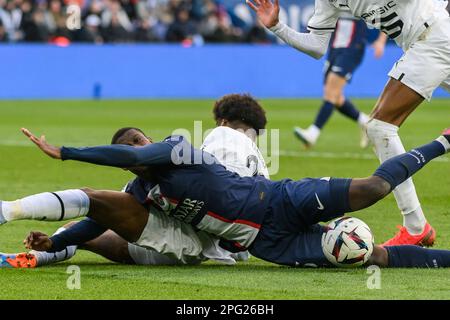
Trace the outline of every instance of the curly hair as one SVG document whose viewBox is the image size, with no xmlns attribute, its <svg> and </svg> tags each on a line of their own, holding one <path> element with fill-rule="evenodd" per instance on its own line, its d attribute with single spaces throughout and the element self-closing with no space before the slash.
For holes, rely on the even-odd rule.
<svg viewBox="0 0 450 320">
<path fill-rule="evenodd" d="M 250 94 L 230 94 L 224 96 L 217 101 L 215 103 L 213 111 L 214 117 L 216 121 L 223 119 L 231 122 L 235 121 L 239 121 L 254 129 L 258 133 L 265 128 L 267 121 L 264 109 L 261 106 Z"/>
</svg>

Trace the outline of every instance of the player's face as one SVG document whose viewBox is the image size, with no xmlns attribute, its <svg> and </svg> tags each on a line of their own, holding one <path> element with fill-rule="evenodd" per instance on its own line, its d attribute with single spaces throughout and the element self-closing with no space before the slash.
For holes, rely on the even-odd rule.
<svg viewBox="0 0 450 320">
<path fill-rule="evenodd" d="M 137 147 L 140 146 L 144 146 L 152 143 L 152 140 L 147 137 L 142 133 L 139 131 L 132 129 L 128 131 L 122 136 L 122 137 L 118 139 L 117 143 L 119 144 L 123 144 Z"/>
<path fill-rule="evenodd" d="M 139 131 L 132 129 L 128 131 L 122 136 L 122 137 L 118 139 L 117 143 L 119 144 L 123 144 L 132 146 L 137 147 L 141 147 L 152 143 L 152 140 L 147 137 L 142 133 Z M 133 167 L 131 168 L 124 168 L 125 170 L 130 171 L 136 175 L 140 176 L 146 172 L 148 168 L 146 167 Z"/>
</svg>

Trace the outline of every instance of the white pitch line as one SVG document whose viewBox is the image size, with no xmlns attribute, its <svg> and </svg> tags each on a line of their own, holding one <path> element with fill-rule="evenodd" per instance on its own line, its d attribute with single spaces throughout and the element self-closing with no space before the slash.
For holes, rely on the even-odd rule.
<svg viewBox="0 0 450 320">
<path fill-rule="evenodd" d="M 307 151 L 299 152 L 301 151 L 283 150 L 278 153 L 272 153 L 270 156 L 272 157 L 277 155 L 298 158 L 310 158 L 333 159 L 345 159 L 368 160 L 377 160 L 374 154 L 362 153 L 340 152 L 339 153 L 333 152 L 325 152 Z M 34 147 L 34 145 L 29 141 L 3 140 L 5 141 L 0 141 L 0 146 L 28 147 Z M 450 158 L 446 156 L 447 157 L 440 157 L 433 160 L 435 162 L 441 162 L 446 163 L 450 162 Z M 71 145 L 71 143 L 66 143 L 67 145 Z"/>
</svg>

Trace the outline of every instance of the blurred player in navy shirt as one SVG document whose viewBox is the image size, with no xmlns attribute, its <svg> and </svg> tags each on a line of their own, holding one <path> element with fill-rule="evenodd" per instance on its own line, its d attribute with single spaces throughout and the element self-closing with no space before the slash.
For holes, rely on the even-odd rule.
<svg viewBox="0 0 450 320">
<path fill-rule="evenodd" d="M 312 147 L 317 141 L 323 128 L 331 116 L 335 108 L 343 115 L 358 123 L 362 130 L 361 140 L 360 144 L 363 149 L 368 146 L 368 140 L 364 129 L 369 117 L 364 113 L 358 110 L 349 99 L 345 98 L 344 91 L 345 86 L 350 82 L 356 69 L 359 67 L 363 60 L 369 36 L 369 31 L 364 21 L 355 19 L 345 12 L 338 21 L 330 42 L 327 60 L 324 67 L 324 88 L 323 103 L 319 111 L 313 124 L 306 129 L 295 127 L 294 130 L 295 135 L 308 147 Z M 387 37 L 383 32 L 379 36 L 372 45 L 374 49 L 375 58 L 381 58 L 384 53 L 384 48 L 386 43 Z"/>
</svg>

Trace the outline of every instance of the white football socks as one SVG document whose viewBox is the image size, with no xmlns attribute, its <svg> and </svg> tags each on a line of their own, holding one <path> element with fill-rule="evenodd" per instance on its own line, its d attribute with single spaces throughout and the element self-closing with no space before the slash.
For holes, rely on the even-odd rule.
<svg viewBox="0 0 450 320">
<path fill-rule="evenodd" d="M 437 138 L 436 141 L 440 142 L 444 147 L 445 148 L 447 153 L 450 152 L 450 142 L 443 136 L 441 136 Z"/>
<path fill-rule="evenodd" d="M 69 246 L 64 250 L 57 252 L 52 253 L 43 251 L 37 251 L 33 250 L 29 252 L 35 256 L 37 262 L 37 266 L 42 266 L 51 264 L 67 260 L 71 258 L 76 254 L 77 246 L 73 246 Z M 61 233 L 67 229 L 61 226 L 54 234 L 55 235 Z"/>
<path fill-rule="evenodd" d="M 364 127 L 368 124 L 367 123 L 370 119 L 370 117 L 366 114 L 362 112 L 361 113 L 360 111 L 359 116 L 357 120 L 358 124 L 362 127 Z"/>
<path fill-rule="evenodd" d="M 413 180 L 410 178 L 397 187 L 393 192 L 399 208 L 404 218 L 403 223 L 410 234 L 416 235 L 422 233 L 426 223 L 426 219 L 424 215 L 418 198 L 416 192 Z M 375 148 L 376 154 L 381 163 L 395 156 L 405 153 L 405 150 L 398 134 L 399 127 L 376 119 L 371 119 L 367 125 L 367 133 Z"/>
<path fill-rule="evenodd" d="M 313 124 L 314 125 L 310 125 L 307 130 L 308 138 L 312 141 L 310 142 L 315 143 L 318 139 L 320 135 L 321 131 L 321 129 L 317 127 L 317 126 Z"/>
<path fill-rule="evenodd" d="M 54 221 L 71 219 L 87 215 L 89 208 L 89 196 L 79 189 L 74 189 L 50 193 L 50 192 L 33 195 L 14 201 L 0 201 L 0 224 L 6 222 L 16 220 L 41 220 Z"/>
</svg>

